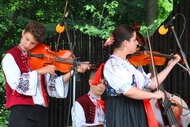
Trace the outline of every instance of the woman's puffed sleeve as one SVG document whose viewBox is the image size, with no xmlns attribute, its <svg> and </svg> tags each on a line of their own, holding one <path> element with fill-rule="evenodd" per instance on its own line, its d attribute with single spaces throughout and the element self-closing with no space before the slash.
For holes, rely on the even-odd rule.
<svg viewBox="0 0 190 127">
<path fill-rule="evenodd" d="M 145 73 L 144 69 L 140 66 L 138 69 L 142 72 L 143 75 L 145 80 L 144 84 L 144 88 L 147 89 L 148 89 L 151 83 L 151 78 L 150 80 L 151 73 Z"/>
<path fill-rule="evenodd" d="M 110 60 L 108 60 L 108 63 L 107 61 L 104 67 L 104 76 L 110 86 L 115 90 L 117 94 L 126 94 L 127 91 L 132 87 L 134 82 L 133 83 L 134 78 L 133 80 L 133 75 L 131 75 L 129 71 L 128 72 L 126 66 L 125 66 L 122 64 L 117 62 L 116 60 L 112 59 Z"/>
</svg>

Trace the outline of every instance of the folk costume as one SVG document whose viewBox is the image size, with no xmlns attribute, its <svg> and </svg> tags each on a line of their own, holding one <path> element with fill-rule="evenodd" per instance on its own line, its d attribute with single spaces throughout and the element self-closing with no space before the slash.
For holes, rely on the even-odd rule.
<svg viewBox="0 0 190 127">
<path fill-rule="evenodd" d="M 147 90 L 151 82 L 150 77 L 150 75 L 145 73 L 142 67 L 135 67 L 126 60 L 124 60 L 119 57 L 115 55 L 111 55 L 109 59 L 107 61 L 104 66 L 104 76 L 106 84 L 106 91 L 109 97 L 109 99 L 106 106 L 106 114 L 105 118 L 107 127 L 148 127 L 148 122 L 150 118 L 147 119 L 147 115 L 145 110 L 144 103 L 142 100 L 137 100 L 129 98 L 126 96 L 124 96 L 127 92 L 132 86 L 138 87 L 140 89 Z"/>
<path fill-rule="evenodd" d="M 84 95 L 84 96 L 78 98 L 75 103 L 75 110 L 76 118 L 75 116 L 76 127 L 83 127 L 94 126 L 101 124 L 99 123 L 103 124 L 105 115 L 105 102 L 99 98 L 95 97 L 92 93 L 88 92 L 90 93 Z M 99 126 L 98 126 L 96 127 L 101 127 Z"/>
<path fill-rule="evenodd" d="M 63 77 L 63 76 L 57 77 L 59 76 L 53 75 L 55 76 L 50 76 L 50 74 L 40 75 L 38 74 L 37 70 L 32 70 L 32 69 L 29 62 L 27 52 L 21 50 L 20 46 L 15 46 L 15 47 L 9 50 L 4 57 L 2 61 L 2 67 L 5 75 L 6 81 L 6 107 L 10 108 L 11 111 L 9 121 L 9 127 L 25 127 L 27 124 L 27 127 L 47 127 L 47 114 L 48 98 L 47 94 L 48 94 L 52 97 L 60 98 L 64 98 L 67 96 L 69 84 L 68 83 L 64 84 Z"/>
</svg>

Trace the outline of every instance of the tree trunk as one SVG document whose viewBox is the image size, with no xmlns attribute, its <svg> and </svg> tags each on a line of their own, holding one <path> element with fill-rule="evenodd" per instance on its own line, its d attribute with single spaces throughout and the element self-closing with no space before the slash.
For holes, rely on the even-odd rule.
<svg viewBox="0 0 190 127">
<path fill-rule="evenodd" d="M 154 20 L 157 19 L 158 1 L 156 0 L 146 0 L 146 25 L 148 26 L 153 23 Z"/>
</svg>

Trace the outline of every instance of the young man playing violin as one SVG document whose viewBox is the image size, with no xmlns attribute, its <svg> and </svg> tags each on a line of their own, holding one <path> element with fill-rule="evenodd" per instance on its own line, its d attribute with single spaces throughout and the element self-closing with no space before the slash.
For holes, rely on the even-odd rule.
<svg viewBox="0 0 190 127">
<path fill-rule="evenodd" d="M 45 26 L 35 21 L 30 21 L 22 32 L 22 37 L 20 41 L 20 44 L 7 51 L 2 61 L 2 67 L 5 75 L 6 83 L 6 107 L 10 108 L 9 127 L 48 127 L 47 111 L 48 101 L 47 94 L 53 97 L 60 98 L 66 98 L 68 91 L 69 86 L 68 82 L 74 72 L 72 71 L 58 77 L 55 73 L 56 69 L 54 65 L 48 65 L 39 69 L 35 70 L 32 69 L 29 62 L 27 52 L 35 47 L 39 43 L 44 42 L 45 30 Z M 90 68 L 87 64 L 82 64 L 78 67 L 77 71 L 82 73 Z"/>
</svg>

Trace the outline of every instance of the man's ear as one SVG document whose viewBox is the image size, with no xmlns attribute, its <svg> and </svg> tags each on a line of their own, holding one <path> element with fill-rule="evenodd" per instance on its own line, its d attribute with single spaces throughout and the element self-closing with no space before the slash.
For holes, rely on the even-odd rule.
<svg viewBox="0 0 190 127">
<path fill-rule="evenodd" d="M 124 40 L 123 43 L 126 47 L 128 43 L 128 41 L 126 40 Z"/>
<path fill-rule="evenodd" d="M 92 80 L 88 80 L 89 84 L 90 86 L 92 82 Z"/>
</svg>

